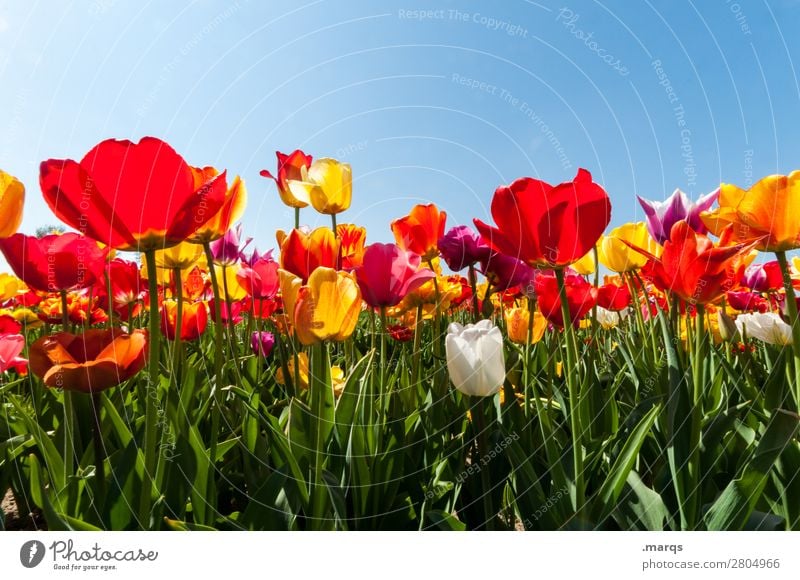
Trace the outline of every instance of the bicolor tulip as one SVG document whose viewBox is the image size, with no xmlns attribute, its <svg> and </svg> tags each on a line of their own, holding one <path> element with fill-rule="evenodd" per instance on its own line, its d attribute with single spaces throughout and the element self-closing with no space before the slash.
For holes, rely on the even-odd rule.
<svg viewBox="0 0 800 580">
<path fill-rule="evenodd" d="M 224 202 L 220 209 L 188 239 L 192 242 L 200 244 L 217 240 L 230 230 L 233 224 L 241 218 L 247 203 L 247 192 L 244 181 L 237 175 L 226 193 Z M 205 183 L 219 174 L 215 168 L 207 167 L 203 169 L 192 168 L 195 176 L 195 185 L 198 189 Z"/>
<path fill-rule="evenodd" d="M 301 229 L 293 229 L 288 235 L 281 231 L 278 232 L 278 240 L 281 252 L 280 257 L 281 268 L 289 271 L 306 281 L 314 270 L 319 267 L 336 268 L 339 249 L 339 243 L 331 229 L 326 227 L 320 227 L 307 234 Z"/>
<path fill-rule="evenodd" d="M 22 280 L 13 275 L 4 272 L 0 274 L 0 303 L 24 294 L 30 291 Z"/>
<path fill-rule="evenodd" d="M 25 189 L 23 184 L 17 179 L 4 171 L 0 170 L 0 238 L 6 238 L 14 234 L 18 229 L 22 219 L 25 194 Z"/>
<path fill-rule="evenodd" d="M 40 182 L 46 203 L 59 219 L 93 239 L 118 250 L 147 251 L 167 248 L 191 237 L 220 211 L 226 200 L 227 188 L 225 171 L 198 186 L 195 171 L 165 141 L 146 136 L 137 143 L 126 140 L 109 139 L 97 144 L 81 161 L 49 159 L 40 165 Z"/>
<path fill-rule="evenodd" d="M 714 211 L 701 214 L 702 221 L 714 234 L 721 236 L 723 230 L 729 227 L 733 233 L 733 241 L 740 242 L 757 239 L 756 248 L 761 251 L 778 252 L 800 248 L 800 213 L 797 209 L 800 205 L 800 171 L 795 171 L 787 176 L 781 175 L 771 175 L 760 180 L 747 191 L 730 184 L 723 184 L 720 189 L 719 208 Z"/>
<path fill-rule="evenodd" d="M 481 237 L 470 228 L 462 225 L 451 228 L 447 233 L 438 240 L 438 250 L 450 269 L 456 272 L 489 258 L 491 250 Z"/>
<path fill-rule="evenodd" d="M 313 161 L 307 168 L 301 167 L 300 179 L 287 179 L 287 184 L 293 198 L 300 200 L 308 199 L 313 207 L 322 214 L 332 215 L 340 213 L 348 209 L 351 203 L 352 195 L 352 173 L 350 165 L 330 158 L 321 158 Z"/>
<path fill-rule="evenodd" d="M 420 255 L 423 261 L 428 262 L 439 255 L 438 241 L 444 234 L 446 219 L 446 212 L 439 210 L 435 204 L 415 205 L 407 216 L 395 220 L 390 224 L 398 246 L 403 249 Z"/>
<path fill-rule="evenodd" d="M 303 171 L 308 169 L 312 162 L 312 156 L 306 154 L 300 150 L 295 150 L 289 155 L 276 151 L 278 162 L 277 176 L 265 169 L 260 171 L 261 176 L 275 181 L 282 202 L 287 206 L 300 209 L 307 206 L 310 202 L 307 192 L 301 188 L 294 192 L 290 189 L 289 182 L 294 181 L 302 181 Z"/>
<path fill-rule="evenodd" d="M 184 341 L 190 341 L 197 340 L 203 333 L 206 329 L 208 321 L 207 305 L 203 302 L 188 303 L 190 302 L 182 302 L 182 308 L 180 338 Z M 163 302 L 161 310 L 161 332 L 170 340 L 174 340 L 178 334 L 177 324 L 178 306 L 178 302 L 174 300 L 167 300 Z"/>
<path fill-rule="evenodd" d="M 498 252 L 516 257 L 530 265 L 553 268 L 563 268 L 580 259 L 592 249 L 610 221 L 611 207 L 608 196 L 601 186 L 592 181 L 591 173 L 580 168 L 574 180 L 554 186 L 529 177 L 520 178 L 508 186 L 501 186 L 495 192 L 491 206 L 491 211 L 497 227 L 492 227 L 477 219 L 473 220 L 484 240 Z"/>
<path fill-rule="evenodd" d="M 363 264 L 354 271 L 364 301 L 373 308 L 379 308 L 395 306 L 410 292 L 414 291 L 427 281 L 435 277 L 435 273 L 427 268 L 420 268 L 420 257 L 416 254 L 402 250 L 398 245 L 376 243 L 369 245 L 364 253 Z"/>
<path fill-rule="evenodd" d="M 621 314 L 620 312 L 608 310 L 602 307 L 598 306 L 597 311 L 597 321 L 604 330 L 609 330 L 617 326 L 620 322 L 621 318 Z"/>
<path fill-rule="evenodd" d="M 40 238 L 19 234 L 0 240 L 0 248 L 13 271 L 32 289 L 42 292 L 56 292 L 91 287 L 98 279 L 102 280 L 108 249 L 101 249 L 95 241 L 79 234 L 71 233 L 46 235 Z"/>
<path fill-rule="evenodd" d="M 644 222 L 628 223 L 613 229 L 607 235 L 601 236 L 597 245 L 599 262 L 611 270 L 618 273 L 622 273 L 640 269 L 648 260 L 647 256 L 635 250 L 631 246 L 647 250 L 650 254 L 658 256 L 661 248 L 650 235 Z"/>
<path fill-rule="evenodd" d="M 493 395 L 499 391 L 503 384 L 506 374 L 502 333 L 490 320 L 482 320 L 477 323 L 464 326 L 458 323 L 450 323 L 445 341 L 447 366 L 450 378 L 455 388 L 466 395 L 483 397 Z"/>
<path fill-rule="evenodd" d="M 717 200 L 720 194 L 719 189 L 700 197 L 696 202 L 692 202 L 680 189 L 676 189 L 670 197 L 661 202 L 647 200 L 637 196 L 638 201 L 644 210 L 647 222 L 647 227 L 651 235 L 657 243 L 662 244 L 669 239 L 671 230 L 674 224 L 680 221 L 687 221 L 694 231 L 703 234 L 708 232 L 701 218 L 701 212 L 707 211 Z"/>
<path fill-rule="evenodd" d="M 134 330 L 130 335 L 115 329 L 90 329 L 81 334 L 74 334 L 63 332 L 41 338 L 31 345 L 29 361 L 30 367 L 34 374 L 42 379 L 46 386 L 86 393 L 99 392 L 117 385 L 132 377 L 142 369 L 146 362 L 147 333 L 142 330 Z"/>
<path fill-rule="evenodd" d="M 297 288 L 294 300 L 294 328 L 300 342 L 305 345 L 311 345 L 323 341 L 343 341 L 353 333 L 361 310 L 362 301 L 358 283 L 352 274 L 324 267 L 320 267 L 314 270 L 309 277 L 307 283 Z M 284 296 L 285 304 L 291 301 Z"/>
<path fill-rule="evenodd" d="M 598 290 L 590 284 L 581 276 L 570 270 L 566 270 L 564 278 L 568 308 L 571 321 L 576 328 L 581 320 L 596 304 Z M 553 271 L 543 271 L 538 273 L 535 280 L 535 288 L 539 307 L 543 315 L 553 324 L 560 327 L 564 327 L 558 281 Z"/>
<path fill-rule="evenodd" d="M 350 224 L 338 224 L 336 232 L 340 245 L 340 253 L 341 269 L 351 271 L 361 265 L 365 249 L 366 235 L 366 228 Z"/>
<path fill-rule="evenodd" d="M 785 322 L 777 313 L 769 312 L 759 313 L 748 313 L 738 315 L 735 321 L 737 329 L 742 337 L 755 338 L 763 342 L 770 344 L 783 346 L 792 344 L 792 333 L 790 325 Z"/>
</svg>

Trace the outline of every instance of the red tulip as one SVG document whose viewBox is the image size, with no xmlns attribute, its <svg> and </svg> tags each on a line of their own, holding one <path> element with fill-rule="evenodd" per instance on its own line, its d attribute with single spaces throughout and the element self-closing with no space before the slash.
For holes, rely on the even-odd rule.
<svg viewBox="0 0 800 580">
<path fill-rule="evenodd" d="M 106 310 L 113 309 L 119 317 L 128 318 L 129 313 L 135 315 L 141 307 L 141 303 L 146 294 L 147 283 L 143 280 L 137 263 L 116 258 L 106 265 L 106 274 L 111 284 L 112 299 L 110 305 L 108 297 L 108 284 L 106 280 L 99 280 L 96 286 L 96 294 L 99 299 L 99 305 Z"/>
<path fill-rule="evenodd" d="M 331 229 L 320 227 L 309 233 L 299 229 L 294 229 L 287 235 L 282 231 L 278 231 L 278 241 L 281 249 L 280 262 L 282 268 L 296 275 L 306 282 L 311 273 L 318 267 L 324 267 L 335 268 L 339 250 L 339 243 Z"/>
<path fill-rule="evenodd" d="M 758 293 L 746 291 L 727 291 L 726 296 L 729 305 L 736 310 L 745 311 L 750 311 L 767 312 L 769 309 L 769 302 Z"/>
<path fill-rule="evenodd" d="M 783 289 L 783 282 L 782 273 L 778 262 L 776 260 L 759 264 L 752 264 L 745 269 L 742 278 L 743 284 L 752 290 L 759 292 L 764 292 L 773 290 Z"/>
<path fill-rule="evenodd" d="M 518 179 L 509 186 L 502 186 L 497 189 L 492 200 L 492 215 L 498 227 L 492 227 L 477 219 L 473 221 L 485 241 L 498 252 L 515 257 L 532 266 L 561 268 L 578 260 L 593 248 L 610 221 L 611 208 L 609 199 L 602 187 L 592 181 L 591 173 L 580 168 L 574 180 L 554 186 L 529 177 Z"/>
<path fill-rule="evenodd" d="M 420 255 L 422 259 L 427 262 L 439 255 L 438 242 L 444 234 L 446 219 L 446 212 L 439 210 L 435 204 L 415 205 L 407 216 L 395 220 L 390 224 L 398 246 L 404 250 L 410 251 Z"/>
<path fill-rule="evenodd" d="M 248 295 L 257 300 L 268 300 L 274 298 L 279 288 L 279 279 L 278 274 L 279 264 L 270 258 L 260 258 L 250 266 L 243 265 L 236 273 L 237 280 Z"/>
<path fill-rule="evenodd" d="M 288 155 L 277 151 L 278 167 L 277 176 L 273 176 L 269 171 L 265 169 L 260 171 L 261 176 L 275 181 L 282 201 L 288 206 L 296 208 L 302 208 L 307 206 L 309 201 L 305 195 L 299 198 L 292 192 L 288 182 L 291 181 L 304 181 L 303 169 L 308 169 L 312 162 L 312 156 L 306 154 L 300 150 L 296 150 Z"/>
<path fill-rule="evenodd" d="M 620 311 L 631 305 L 631 293 L 627 286 L 622 286 L 611 283 L 602 285 L 598 288 L 597 299 L 598 306 L 611 311 Z"/>
<path fill-rule="evenodd" d="M 405 251 L 394 244 L 375 243 L 368 246 L 364 254 L 362 265 L 355 270 L 356 278 L 364 300 L 369 305 L 376 308 L 395 306 L 408 294 L 435 276 L 434 272 L 426 268 L 420 269 L 420 256 L 414 253 Z"/>
<path fill-rule="evenodd" d="M 99 279 L 103 279 L 103 271 L 108 250 L 100 248 L 95 241 L 75 233 L 45 235 L 40 238 L 19 234 L 0 240 L 0 248 L 16 275 L 30 287 L 41 292 L 57 292 L 90 287 Z"/>
<path fill-rule="evenodd" d="M 568 269 L 565 273 L 565 285 L 570 318 L 574 326 L 578 326 L 580 319 L 595 306 L 597 298 L 597 290 L 581 276 Z M 558 283 L 554 271 L 540 271 L 535 279 L 535 286 L 539 307 L 543 315 L 552 323 L 560 327 L 564 327 Z"/>
<path fill-rule="evenodd" d="M 167 143 L 152 137 L 146 137 L 137 143 L 111 139 L 100 142 L 80 161 L 51 159 L 43 162 L 40 168 L 40 183 L 46 202 L 58 218 L 93 239 L 120 250 L 147 251 L 169 247 L 187 239 L 217 215 L 227 198 L 226 172 L 212 177 L 198 188 L 195 183 L 195 172 Z"/>
</svg>

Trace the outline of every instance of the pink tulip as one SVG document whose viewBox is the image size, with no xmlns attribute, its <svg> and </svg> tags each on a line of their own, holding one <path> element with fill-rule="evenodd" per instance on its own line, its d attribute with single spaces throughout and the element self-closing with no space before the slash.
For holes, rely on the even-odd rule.
<svg viewBox="0 0 800 580">
<path fill-rule="evenodd" d="M 19 357 L 25 345 L 24 337 L 19 334 L 5 334 L 0 336 L 0 372 L 4 372 L 13 367 L 18 372 L 24 372 L 27 368 L 27 360 Z"/>
<path fill-rule="evenodd" d="M 372 307 L 387 307 L 396 305 L 408 294 L 436 275 L 428 268 L 419 268 L 421 260 L 420 256 L 414 253 L 405 251 L 395 244 L 374 243 L 368 246 L 364 254 L 362 265 L 354 271 L 365 302 Z"/>
</svg>

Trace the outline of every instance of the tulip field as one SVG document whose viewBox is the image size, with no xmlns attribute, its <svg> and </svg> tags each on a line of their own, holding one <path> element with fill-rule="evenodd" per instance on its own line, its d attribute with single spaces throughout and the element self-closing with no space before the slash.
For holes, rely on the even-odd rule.
<svg viewBox="0 0 800 580">
<path fill-rule="evenodd" d="M 555 185 L 525 176 L 485 194 L 492 218 L 452 224 L 444 207 L 415 205 L 403 216 L 387 216 L 385 231 L 372 232 L 346 218 L 354 192 L 350 164 L 297 150 L 278 157 L 249 188 L 278 208 L 293 208 L 284 229 L 275 233 L 274 249 L 257 247 L 238 223 L 246 210 L 247 186 L 231 171 L 192 165 L 161 139 L 146 137 L 137 142 L 106 139 L 82 157 L 46 160 L 40 164 L 38 186 L 57 226 L 35 233 L 19 233 L 24 203 L 36 187 L 0 170 L 0 248 L 9 267 L 0 276 L 0 528 L 13 530 L 800 530 L 800 328 L 796 291 L 800 284 L 800 173 L 766 176 L 745 190 L 727 182 L 695 201 L 677 189 L 666 201 L 634 200 L 646 220 L 615 224 L 609 194 L 584 168 Z M 330 226 L 311 229 L 301 224 L 319 213 Z"/>
</svg>

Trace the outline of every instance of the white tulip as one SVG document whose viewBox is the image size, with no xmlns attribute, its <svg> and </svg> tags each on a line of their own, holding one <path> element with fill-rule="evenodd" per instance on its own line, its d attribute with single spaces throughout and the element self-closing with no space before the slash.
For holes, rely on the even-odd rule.
<svg viewBox="0 0 800 580">
<path fill-rule="evenodd" d="M 597 321 L 601 326 L 603 328 L 607 330 L 615 327 L 619 324 L 621 316 L 617 312 L 608 310 L 598 306 L 597 309 Z"/>
<path fill-rule="evenodd" d="M 446 349 L 447 365 L 451 381 L 458 390 L 465 394 L 473 396 L 491 396 L 498 392 L 502 386 L 506 375 L 502 335 L 499 329 L 488 320 L 483 320 L 475 324 L 462 325 L 454 322 L 449 325 L 445 343 Z"/>
<path fill-rule="evenodd" d="M 790 325 L 784 322 L 778 314 L 770 312 L 768 313 L 751 313 L 741 314 L 737 316 L 735 323 L 740 335 L 758 339 L 769 344 L 784 345 L 790 345 L 792 342 L 792 333 Z"/>
</svg>

